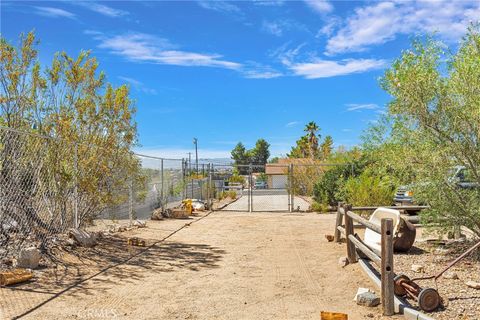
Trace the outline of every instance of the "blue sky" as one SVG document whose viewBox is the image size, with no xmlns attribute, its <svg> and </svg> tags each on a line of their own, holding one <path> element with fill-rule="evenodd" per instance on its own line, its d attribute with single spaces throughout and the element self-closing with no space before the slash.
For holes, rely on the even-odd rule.
<svg viewBox="0 0 480 320">
<path fill-rule="evenodd" d="M 40 42 L 40 62 L 47 65 L 56 51 L 64 51 L 74 56 L 82 49 L 90 49 L 113 84 L 129 83 L 136 103 L 140 148 L 143 153 L 169 157 L 184 157 L 192 148 L 192 138 L 197 136 L 199 143 L 199 156 L 203 158 L 226 157 L 237 142 L 241 141 L 250 148 L 258 138 L 265 138 L 271 145 L 272 155 L 284 155 L 302 134 L 304 125 L 315 120 L 321 128 L 321 134 L 333 136 L 335 144 L 350 147 L 358 143 L 362 131 L 382 113 L 389 98 L 379 87 L 378 79 L 392 60 L 409 47 L 410 39 L 417 34 L 434 32 L 448 44 L 454 45 L 464 34 L 469 23 L 480 18 L 480 1 L 393 1 L 389 2 L 321 1 L 120 1 L 5 1 L 1 2 L 1 34 L 11 42 L 16 42 L 20 33 L 35 29 Z"/>
</svg>

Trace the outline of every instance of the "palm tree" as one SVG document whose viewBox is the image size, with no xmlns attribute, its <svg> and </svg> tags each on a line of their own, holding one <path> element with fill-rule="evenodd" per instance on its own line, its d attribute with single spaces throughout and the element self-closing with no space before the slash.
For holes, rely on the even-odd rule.
<svg viewBox="0 0 480 320">
<path fill-rule="evenodd" d="M 306 126 L 304 130 L 306 133 L 307 131 L 307 136 L 309 144 L 309 150 L 311 159 L 315 159 L 317 151 L 318 151 L 318 139 L 320 136 L 319 134 L 317 138 L 317 132 L 319 129 L 318 125 L 313 121 L 310 121 Z"/>
</svg>

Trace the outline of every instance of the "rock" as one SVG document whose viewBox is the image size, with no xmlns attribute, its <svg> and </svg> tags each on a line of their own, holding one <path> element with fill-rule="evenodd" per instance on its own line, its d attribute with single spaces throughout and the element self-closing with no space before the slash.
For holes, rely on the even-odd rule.
<svg viewBox="0 0 480 320">
<path fill-rule="evenodd" d="M 414 264 L 411 266 L 411 270 L 414 272 L 419 273 L 423 273 L 424 271 L 424 266 L 416 264 Z"/>
<path fill-rule="evenodd" d="M 328 241 L 329 242 L 333 242 L 334 240 L 334 236 L 332 235 L 326 234 L 325 237 Z"/>
<path fill-rule="evenodd" d="M 452 271 L 448 271 L 444 273 L 443 276 L 446 279 L 459 279 L 458 274 Z"/>
<path fill-rule="evenodd" d="M 470 281 L 472 280 L 468 281 L 465 284 L 469 287 L 476 289 L 480 289 L 480 283 L 475 281 Z"/>
<path fill-rule="evenodd" d="M 21 250 L 16 262 L 16 266 L 20 268 L 33 269 L 37 268 L 39 263 L 40 257 L 41 257 L 40 252 L 37 248 L 33 247 L 29 247 Z"/>
<path fill-rule="evenodd" d="M 98 235 L 97 233 L 88 233 L 87 231 L 78 229 L 71 229 L 70 228 L 69 233 L 70 238 L 72 238 L 79 244 L 84 247 L 91 247 L 95 245 L 97 243 Z"/>
<path fill-rule="evenodd" d="M 343 257 L 339 258 L 338 262 L 341 267 L 344 267 L 349 264 L 349 262 L 347 257 Z"/>
<path fill-rule="evenodd" d="M 192 204 L 193 209 L 196 211 L 205 211 L 205 204 L 203 202 L 199 201 L 193 201 Z"/>
<path fill-rule="evenodd" d="M 435 254 L 444 255 L 446 255 L 450 253 L 452 251 L 446 248 L 438 248 L 434 250 Z"/>
<path fill-rule="evenodd" d="M 357 297 L 357 301 L 356 301 L 358 305 L 369 307 L 375 307 L 379 305 L 380 303 L 380 298 L 376 296 L 377 295 L 371 292 L 365 292 L 360 294 Z"/>
<path fill-rule="evenodd" d="M 136 227 L 141 228 L 145 228 L 146 226 L 146 221 L 141 220 L 137 220 L 135 221 L 134 221 L 133 225 Z"/>
<path fill-rule="evenodd" d="M 360 294 L 369 292 L 374 293 L 373 291 L 367 288 L 358 288 L 357 292 L 353 300 L 354 301 L 356 302 L 357 300 L 358 295 L 360 295 Z"/>
</svg>

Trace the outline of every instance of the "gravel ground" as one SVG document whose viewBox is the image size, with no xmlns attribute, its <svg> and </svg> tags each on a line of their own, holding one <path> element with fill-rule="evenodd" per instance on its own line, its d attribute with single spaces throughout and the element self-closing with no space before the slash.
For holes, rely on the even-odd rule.
<svg viewBox="0 0 480 320">
<path fill-rule="evenodd" d="M 148 221 L 146 228 L 136 229 L 105 236 L 96 247 L 87 249 L 76 248 L 55 253 L 53 258 L 60 260 L 56 264 L 46 263 L 37 271 L 34 281 L 7 288 L 0 288 L 0 320 L 24 314 L 26 319 L 199 319 L 244 319 L 281 320 L 319 319 L 320 311 L 347 312 L 350 320 L 365 319 L 382 319 L 380 307 L 372 308 L 358 306 L 352 300 L 358 287 L 365 287 L 378 291 L 357 263 L 341 269 L 337 259 L 345 254 L 345 245 L 326 241 L 324 235 L 332 232 L 336 215 L 321 215 L 313 213 L 259 213 L 215 212 L 207 216 L 200 215 L 187 220 Z M 136 236 L 146 241 L 148 249 L 126 246 L 126 237 Z"/>
<path fill-rule="evenodd" d="M 443 277 L 439 278 L 437 282 L 438 292 L 445 302 L 445 308 L 432 313 L 430 315 L 436 319 L 480 319 L 480 290 L 468 287 L 464 282 L 471 281 L 480 282 L 480 250 L 478 250 L 454 266 L 449 271 L 457 274 L 459 279 L 447 279 Z M 397 274 L 401 273 L 405 274 L 411 278 L 420 277 L 437 274 L 452 261 L 475 243 L 463 241 L 436 242 L 424 240 L 416 243 L 408 254 L 395 254 L 395 270 Z M 436 288 L 435 284 L 433 280 L 422 280 L 417 283 L 423 287 L 429 287 Z M 420 273 L 416 273 L 411 270 L 413 264 L 424 266 L 424 271 Z M 414 301 L 409 302 L 416 306 Z"/>
</svg>

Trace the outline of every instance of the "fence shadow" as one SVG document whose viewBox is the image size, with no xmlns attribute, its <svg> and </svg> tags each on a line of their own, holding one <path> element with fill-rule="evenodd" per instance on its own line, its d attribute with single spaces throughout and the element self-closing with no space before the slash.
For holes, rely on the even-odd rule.
<svg viewBox="0 0 480 320">
<path fill-rule="evenodd" d="M 146 247 L 139 247 L 127 246 L 126 238 L 121 236 L 111 236 L 104 238 L 95 248 L 77 248 L 69 250 L 60 250 L 51 253 L 54 257 L 51 264 L 38 270 L 38 276 L 31 282 L 13 286 L 0 288 L 0 302 L 5 318 L 15 318 L 28 314 L 54 299 L 61 296 L 75 296 L 96 295 L 100 296 L 119 282 L 123 285 L 138 285 L 144 279 L 147 274 L 167 272 L 172 273 L 181 269 L 197 271 L 219 267 L 218 263 L 226 252 L 222 249 L 204 244 L 195 244 L 179 242 L 165 241 L 154 243 Z"/>
</svg>

